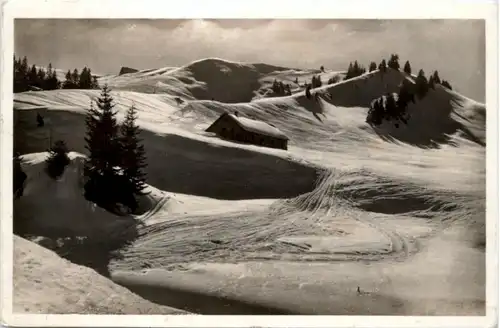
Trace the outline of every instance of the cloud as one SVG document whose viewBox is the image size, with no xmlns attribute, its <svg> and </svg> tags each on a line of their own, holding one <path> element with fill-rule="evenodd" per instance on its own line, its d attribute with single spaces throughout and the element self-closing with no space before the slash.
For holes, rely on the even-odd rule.
<svg viewBox="0 0 500 328">
<path fill-rule="evenodd" d="M 87 65 L 99 72 L 117 72 L 121 66 L 148 68 L 183 65 L 200 58 L 217 57 L 246 62 L 259 62 L 294 67 L 318 67 L 322 65 L 334 69 L 344 70 L 350 61 L 356 60 L 367 65 L 373 60 L 377 62 L 393 53 L 398 53 L 402 61 L 410 60 L 414 70 L 422 67 L 427 74 L 436 69 L 459 90 L 465 94 L 479 100 L 484 101 L 485 40 L 484 33 L 484 22 L 478 20 L 256 20 L 27 20 L 17 21 L 15 27 L 16 54 L 27 56 L 37 64 L 52 61 L 53 65 L 65 69 Z"/>
</svg>

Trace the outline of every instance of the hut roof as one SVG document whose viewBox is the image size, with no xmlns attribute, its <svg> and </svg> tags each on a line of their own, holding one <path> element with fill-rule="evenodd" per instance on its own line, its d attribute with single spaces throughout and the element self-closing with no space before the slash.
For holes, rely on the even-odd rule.
<svg viewBox="0 0 500 328">
<path fill-rule="evenodd" d="M 275 127 L 265 122 L 251 119 L 248 118 L 226 113 L 227 114 L 222 114 L 228 116 L 233 120 L 243 129 L 247 131 L 269 136 L 279 139 L 286 140 L 290 139 L 281 131 Z"/>
</svg>

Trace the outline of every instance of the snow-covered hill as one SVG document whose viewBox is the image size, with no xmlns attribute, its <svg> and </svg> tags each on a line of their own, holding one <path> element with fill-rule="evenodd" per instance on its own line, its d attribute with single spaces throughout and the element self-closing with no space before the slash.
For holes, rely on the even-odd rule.
<svg viewBox="0 0 500 328">
<path fill-rule="evenodd" d="M 386 74 L 376 71 L 353 79 L 311 90 L 321 96 L 307 99 L 303 88 L 286 97 L 258 98 L 255 93 L 272 80 L 292 81 L 317 74 L 315 70 L 303 71 L 260 64 L 243 64 L 207 58 L 179 68 L 164 68 L 101 78 L 100 83 L 110 84 L 120 120 L 131 103 L 136 105 L 148 160 L 148 183 L 166 197 L 152 213 L 142 218 L 136 237 L 108 266 L 113 279 L 141 295 L 148 295 L 157 303 L 172 305 L 172 297 L 160 296 L 180 289 L 215 299 L 222 296 L 241 302 L 234 308 L 246 313 L 265 309 L 275 313 L 365 314 L 485 314 L 484 244 L 485 202 L 485 106 L 438 85 L 422 100 L 410 105 L 411 122 L 398 128 L 388 123 L 374 129 L 365 122 L 369 104 L 374 98 L 395 91 L 407 75 L 390 69 Z M 91 100 L 99 95 L 98 90 L 56 90 L 15 94 L 16 147 L 26 154 L 45 151 L 50 140 L 64 139 L 72 151 L 84 153 L 84 114 Z M 289 151 L 278 150 L 220 140 L 204 131 L 222 112 L 237 112 L 241 115 L 271 123 L 290 137 Z M 57 192 L 47 193 L 41 202 L 37 198 L 43 191 L 43 177 L 28 180 L 26 199 L 19 211 L 27 216 L 39 215 L 38 222 L 57 222 L 58 227 L 73 226 L 69 219 L 48 211 L 61 202 Z M 187 298 L 174 306 L 213 314 L 213 309 L 202 309 Z M 42 113 L 48 123 L 42 128 L 36 128 L 36 112 Z M 41 164 L 27 156 L 26 170 Z M 79 204 L 79 195 L 73 192 L 71 203 Z M 242 305 L 259 304 L 261 309 Z"/>
</svg>

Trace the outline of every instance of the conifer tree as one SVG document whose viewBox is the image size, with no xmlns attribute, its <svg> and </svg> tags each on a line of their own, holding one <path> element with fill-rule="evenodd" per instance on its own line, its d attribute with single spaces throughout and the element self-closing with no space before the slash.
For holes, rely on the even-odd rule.
<svg viewBox="0 0 500 328">
<path fill-rule="evenodd" d="M 86 144 L 86 148 L 90 154 L 87 163 L 87 168 L 100 174 L 111 173 L 116 173 L 116 167 L 120 166 L 120 147 L 118 133 L 118 126 L 116 118 L 116 112 L 113 111 L 114 106 L 112 97 L 111 97 L 109 88 L 105 85 L 102 90 L 100 97 L 96 101 L 98 109 L 95 109 L 92 103 L 86 117 L 87 134 L 85 138 Z"/>
<path fill-rule="evenodd" d="M 66 145 L 64 141 L 60 140 L 56 141 L 49 151 L 49 156 L 46 160 L 46 171 L 49 176 L 53 179 L 57 179 L 63 174 L 66 167 L 70 162 L 68 155 L 68 150 Z"/>
<path fill-rule="evenodd" d="M 53 72 L 53 68 L 51 63 L 49 63 L 47 69 L 47 75 L 50 76 L 51 76 Z"/>
<path fill-rule="evenodd" d="M 438 70 L 434 71 L 433 75 L 433 79 L 435 83 L 440 84 L 441 84 L 441 79 L 440 79 L 438 71 L 436 71 Z"/>
<path fill-rule="evenodd" d="M 359 64 L 358 63 L 356 59 L 353 65 L 353 68 L 354 78 L 356 75 L 357 77 L 360 70 Z"/>
<path fill-rule="evenodd" d="M 403 69 L 405 73 L 410 74 L 411 74 L 412 70 L 411 71 L 411 66 L 409 62 L 410 61 L 406 61 L 405 66 L 404 64 L 404 69 Z"/>
<path fill-rule="evenodd" d="M 75 68 L 73 71 L 72 75 L 71 73 L 71 80 L 74 87 L 74 88 L 78 88 L 79 84 L 79 74 L 77 69 Z"/>
<path fill-rule="evenodd" d="M 434 75 L 431 75 L 428 80 L 428 85 L 430 89 L 435 89 L 435 82 L 436 84 L 434 77 Z"/>
<path fill-rule="evenodd" d="M 449 89 L 449 90 L 453 90 L 451 85 L 448 81 L 444 80 L 442 80 L 441 85 Z"/>
<path fill-rule="evenodd" d="M 139 128 L 136 124 L 137 114 L 136 108 L 133 104 L 128 110 L 126 115 L 125 120 L 121 126 L 121 141 L 122 157 L 121 166 L 125 177 L 131 185 L 131 189 L 134 194 L 142 194 L 146 187 L 145 182 L 145 174 L 143 170 L 146 166 L 145 150 L 139 139 Z"/>
<path fill-rule="evenodd" d="M 354 75 L 353 65 L 351 61 L 350 64 L 349 64 L 347 72 L 345 76 L 345 80 L 347 80 L 355 76 Z"/>
<path fill-rule="evenodd" d="M 37 80 L 38 80 L 40 84 L 40 88 L 44 89 L 44 90 L 48 89 L 48 78 L 46 72 L 41 68 L 39 68 L 37 72 Z"/>
<path fill-rule="evenodd" d="M 311 99 L 311 91 L 310 93 L 311 86 L 309 85 L 307 85 L 305 91 L 305 95 L 307 99 Z"/>
<path fill-rule="evenodd" d="M 377 68 L 377 67 L 376 63 L 372 61 L 369 66 L 369 72 L 375 71 Z"/>
<path fill-rule="evenodd" d="M 73 88 L 72 75 L 70 70 L 68 70 L 65 76 L 65 80 L 62 86 L 65 89 L 71 89 Z"/>
<path fill-rule="evenodd" d="M 58 78 L 57 75 L 57 73 L 54 69 L 48 78 L 47 85 L 48 83 L 48 89 L 51 90 L 59 89 L 61 87 L 61 83 Z"/>
<path fill-rule="evenodd" d="M 386 72 L 387 68 L 387 65 L 385 59 L 383 59 L 379 65 L 379 71 L 383 72 L 382 73 Z"/>
<path fill-rule="evenodd" d="M 86 145 L 89 155 L 85 162 L 85 167 L 84 174 L 88 179 L 85 185 L 85 198 L 101 206 L 110 210 L 119 202 L 124 203 L 124 197 L 131 194 L 128 190 L 127 184 L 120 177 L 121 154 L 120 139 L 118 133 L 118 125 L 116 119 L 116 114 L 113 110 L 114 104 L 109 89 L 106 84 L 96 102 L 98 108 L 94 108 L 93 101 L 87 113 L 86 122 L 87 132 L 85 137 Z"/>
<path fill-rule="evenodd" d="M 391 56 L 388 62 L 387 66 L 393 69 L 398 70 L 400 69 L 399 58 L 400 57 L 396 54 L 391 54 Z"/>
<path fill-rule="evenodd" d="M 427 94 L 429 86 L 428 81 L 423 70 L 421 69 L 420 69 L 415 82 L 416 82 L 416 92 L 417 96 L 421 99 Z"/>
<path fill-rule="evenodd" d="M 27 76 L 29 67 L 28 65 L 28 61 L 26 56 L 24 56 L 21 63 L 20 68 L 21 73 L 25 76 Z"/>
<path fill-rule="evenodd" d="M 28 84 L 28 86 L 40 87 L 39 84 L 40 84 L 38 80 L 38 72 L 36 66 L 35 67 L 34 63 L 29 71 L 27 78 Z"/>
<path fill-rule="evenodd" d="M 81 73 L 80 72 L 79 80 L 78 84 L 80 89 L 91 89 L 92 79 L 91 73 L 89 68 L 85 67 L 84 67 Z"/>
</svg>

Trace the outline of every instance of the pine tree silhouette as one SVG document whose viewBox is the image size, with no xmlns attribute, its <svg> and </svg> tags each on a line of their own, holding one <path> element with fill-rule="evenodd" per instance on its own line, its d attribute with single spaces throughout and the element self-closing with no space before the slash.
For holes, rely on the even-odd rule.
<svg viewBox="0 0 500 328">
<path fill-rule="evenodd" d="M 129 193 L 122 179 L 120 179 L 121 151 L 120 139 L 118 135 L 118 127 L 116 118 L 116 114 L 113 110 L 114 104 L 109 89 L 106 84 L 102 89 L 100 97 L 96 101 L 98 109 L 94 108 L 93 102 L 88 110 L 86 121 L 87 132 L 85 137 L 86 145 L 89 155 L 85 162 L 85 175 L 88 179 L 85 188 L 85 196 L 87 200 L 92 201 L 105 208 L 110 209 L 119 202 L 124 203 L 124 197 Z"/>
<path fill-rule="evenodd" d="M 128 110 L 124 121 L 121 127 L 121 139 L 122 159 L 121 166 L 123 170 L 123 174 L 131 185 L 132 190 L 134 194 L 143 194 L 144 190 L 146 187 L 145 180 L 146 182 L 146 176 L 143 170 L 146 166 L 146 157 L 144 148 L 139 139 L 139 128 L 136 124 L 137 114 L 136 108 L 133 104 Z"/>
<path fill-rule="evenodd" d="M 376 63 L 372 61 L 369 66 L 369 72 L 375 71 L 377 68 L 377 67 Z"/>
<path fill-rule="evenodd" d="M 311 99 L 311 91 L 310 93 L 311 86 L 309 85 L 307 85 L 305 91 L 305 95 L 307 99 Z"/>
<path fill-rule="evenodd" d="M 44 90 L 48 90 L 48 77 L 46 73 L 42 68 L 38 68 L 37 75 L 37 80 L 38 80 L 40 85 L 38 86 Z"/>
<path fill-rule="evenodd" d="M 434 71 L 433 75 L 433 79 L 435 83 L 440 84 L 441 84 L 441 79 L 440 79 L 438 71 L 436 71 L 438 70 Z"/>
<path fill-rule="evenodd" d="M 453 90 L 451 85 L 448 81 L 444 80 L 441 82 L 442 85 L 450 90 Z"/>
<path fill-rule="evenodd" d="M 387 69 L 387 65 L 385 59 L 383 59 L 379 65 L 378 67 L 381 72 L 384 73 L 385 73 Z"/>
<path fill-rule="evenodd" d="M 423 70 L 421 69 L 420 69 L 415 82 L 416 82 L 416 93 L 418 98 L 420 99 L 424 98 L 427 93 L 429 88 L 428 81 Z"/>
<path fill-rule="evenodd" d="M 71 81 L 74 88 L 78 88 L 79 84 L 79 74 L 77 69 L 75 68 L 71 74 Z"/>
<path fill-rule="evenodd" d="M 113 99 L 110 94 L 110 90 L 106 84 L 102 89 L 100 97 L 97 100 L 98 109 L 94 108 L 93 103 L 89 109 L 86 120 L 87 130 L 87 135 L 85 139 L 87 143 L 86 147 L 90 154 L 88 162 L 91 168 L 100 174 L 116 172 L 115 168 L 120 165 L 120 147 L 118 133 L 118 126 L 116 118 L 116 112 L 113 111 L 114 106 Z"/>
<path fill-rule="evenodd" d="M 399 58 L 400 57 L 396 54 L 391 54 L 391 56 L 387 64 L 387 66 L 393 69 L 398 70 L 400 69 Z"/>
<path fill-rule="evenodd" d="M 435 82 L 436 84 L 434 77 L 434 75 L 431 75 L 428 80 L 428 85 L 430 89 L 435 89 Z"/>
<path fill-rule="evenodd" d="M 404 69 L 403 69 L 405 73 L 410 74 L 411 74 L 412 70 L 411 71 L 411 66 L 409 62 L 410 61 L 406 61 L 405 66 L 404 64 Z"/>
<path fill-rule="evenodd" d="M 73 89 L 74 87 L 74 85 L 72 79 L 72 75 L 70 70 L 68 70 L 65 76 L 65 80 L 62 85 L 62 88 L 65 89 Z"/>
<path fill-rule="evenodd" d="M 345 80 L 347 80 L 353 77 L 354 77 L 354 71 L 352 62 L 349 63 L 351 64 L 349 64 L 347 72 L 345 76 Z"/>
</svg>

